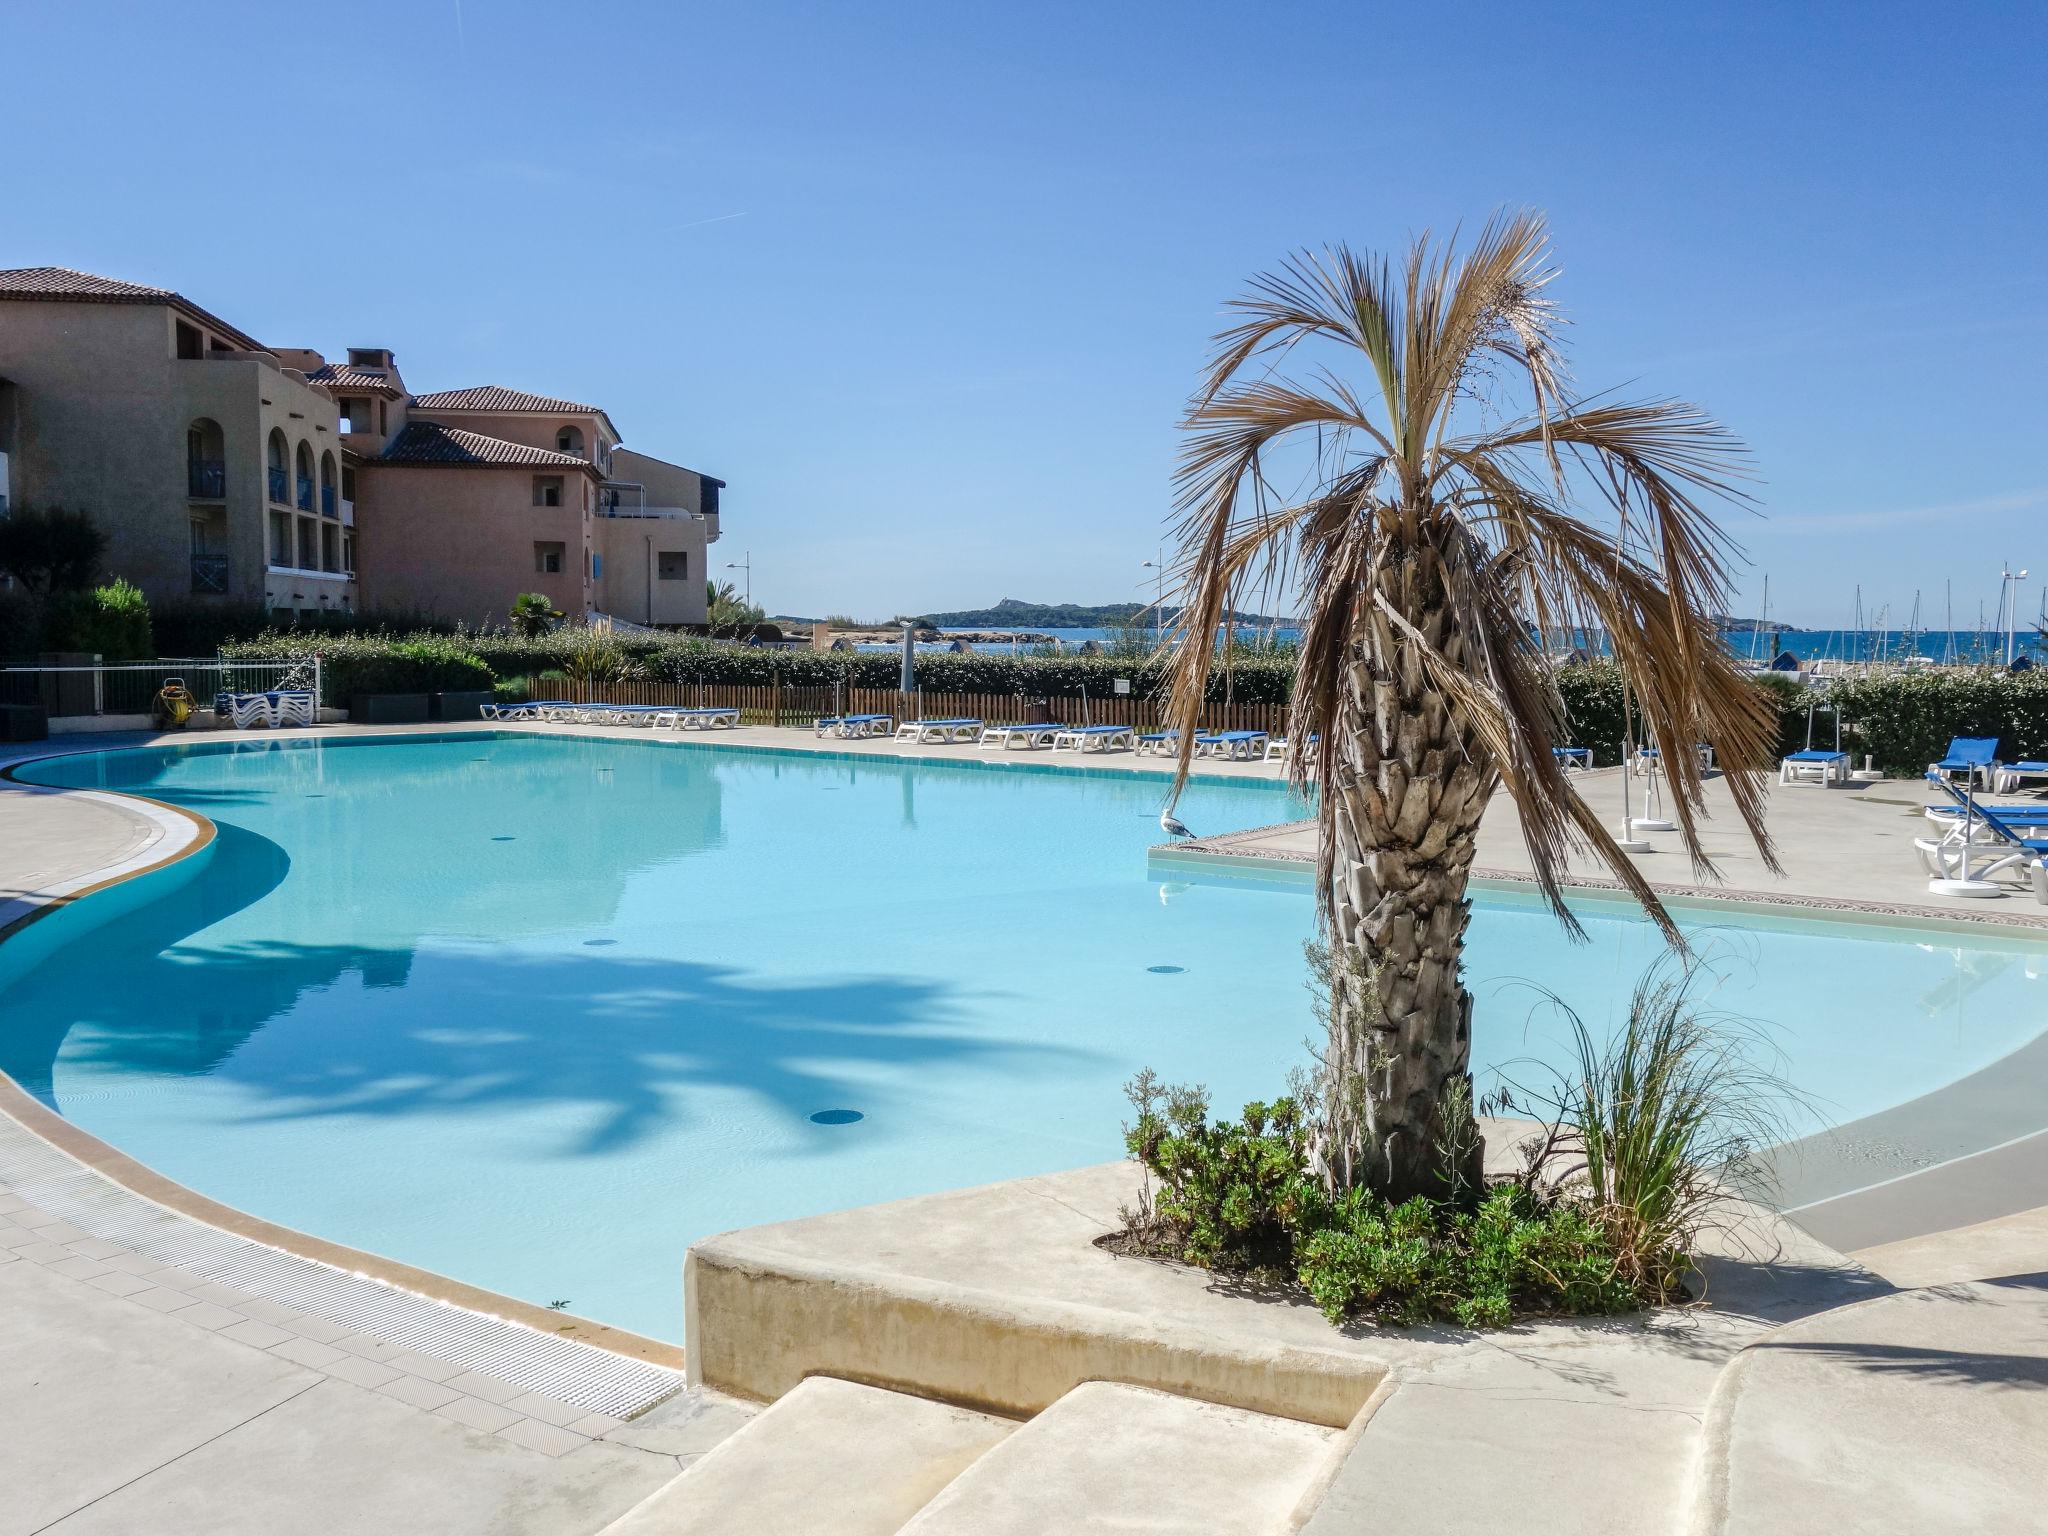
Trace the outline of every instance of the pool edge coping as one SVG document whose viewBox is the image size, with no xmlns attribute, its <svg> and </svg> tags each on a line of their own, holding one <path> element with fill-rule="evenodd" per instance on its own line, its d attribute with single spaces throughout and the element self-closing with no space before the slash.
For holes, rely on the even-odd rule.
<svg viewBox="0 0 2048 1536">
<path fill-rule="evenodd" d="M 498 1318 L 542 1334 L 680 1372 L 686 1369 L 683 1347 L 570 1313 L 542 1307 L 445 1275 L 275 1223 L 212 1198 L 161 1173 L 48 1107 L 0 1068 L 0 1115 L 99 1177 L 182 1218 L 297 1257 L 367 1278 L 431 1301 Z M 9 900 L 29 908 L 0 924 L 0 945 L 41 919 L 84 897 L 182 862 L 211 846 L 218 833 L 213 821 L 201 813 L 124 791 L 74 789 L 17 779 L 13 770 L 35 762 L 108 750 L 89 747 L 41 754 L 0 765 L 0 780 L 43 795 L 82 795 L 102 803 L 114 802 L 158 828 L 160 833 L 136 853 L 58 883 L 57 890 L 24 892 Z M 157 847 L 167 820 L 183 819 L 193 836 L 159 857 L 138 863 L 139 856 Z M 134 812 L 133 805 L 149 806 L 151 814 Z"/>
</svg>

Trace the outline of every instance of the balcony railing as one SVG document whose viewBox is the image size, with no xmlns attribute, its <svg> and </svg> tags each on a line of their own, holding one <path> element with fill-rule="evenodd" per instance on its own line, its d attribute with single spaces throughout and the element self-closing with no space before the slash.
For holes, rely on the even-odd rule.
<svg viewBox="0 0 2048 1536">
<path fill-rule="evenodd" d="M 188 463 L 188 496 L 197 499 L 223 499 L 225 495 L 225 468 L 223 460 L 190 459 Z"/>
<path fill-rule="evenodd" d="M 190 558 L 191 584 L 190 590 L 194 594 L 226 594 L 228 590 L 229 562 L 226 555 L 193 554 Z"/>
<path fill-rule="evenodd" d="M 314 504 L 314 482 L 310 476 L 299 476 L 297 482 L 297 507 L 301 510 L 311 511 Z"/>
<path fill-rule="evenodd" d="M 329 518 L 337 517 L 337 499 L 335 487 L 328 485 L 323 485 L 320 489 L 320 505 L 322 514 Z"/>
<path fill-rule="evenodd" d="M 289 504 L 289 476 L 287 470 L 271 466 L 268 470 L 268 493 L 270 501 L 280 504 Z"/>
</svg>

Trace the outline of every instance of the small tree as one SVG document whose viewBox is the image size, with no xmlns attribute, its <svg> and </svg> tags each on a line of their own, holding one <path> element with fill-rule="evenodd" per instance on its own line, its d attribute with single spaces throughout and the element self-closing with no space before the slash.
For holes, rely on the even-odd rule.
<svg viewBox="0 0 2048 1536">
<path fill-rule="evenodd" d="M 81 591 L 92 585 L 108 541 L 87 515 L 55 507 L 40 509 L 23 507 L 0 521 L 0 571 L 10 575 L 32 594 L 48 591 Z"/>
<path fill-rule="evenodd" d="M 561 614 L 553 608 L 548 598 L 544 594 L 529 592 L 520 594 L 513 600 L 509 615 L 512 629 L 524 638 L 537 638 L 548 633 Z"/>
<path fill-rule="evenodd" d="M 749 633 L 766 618 L 764 609 L 740 598 L 732 583 L 707 582 L 707 623 L 711 634 L 735 636 Z"/>
</svg>

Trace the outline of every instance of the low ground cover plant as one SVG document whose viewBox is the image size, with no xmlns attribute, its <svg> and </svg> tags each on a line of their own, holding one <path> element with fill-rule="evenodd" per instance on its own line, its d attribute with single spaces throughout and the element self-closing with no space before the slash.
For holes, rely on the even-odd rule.
<svg viewBox="0 0 2048 1536">
<path fill-rule="evenodd" d="M 1448 1172 L 1438 1193 L 1393 1203 L 1361 1185 L 1338 1189 L 1315 1160 L 1323 1098 L 1342 1087 L 1299 1073 L 1286 1098 L 1247 1105 L 1237 1119 L 1212 1119 L 1206 1090 L 1163 1084 L 1147 1069 L 1125 1086 L 1135 1115 L 1126 1128 L 1126 1146 L 1148 1175 L 1139 1200 L 1111 1247 L 1265 1281 L 1306 1295 L 1330 1320 L 1495 1327 L 1535 1315 L 1608 1315 L 1686 1299 L 1700 1237 L 1732 1209 L 1729 1187 L 1757 1182 L 1752 1150 L 1779 1138 L 1788 1090 L 1769 1068 L 1767 1043 L 1750 1025 L 1712 1013 L 1696 995 L 1706 962 L 1667 958 L 1643 975 L 1616 1034 L 1603 1041 L 1566 1009 L 1573 1049 L 1568 1067 L 1534 1090 L 1503 1089 L 1490 1107 L 1534 1114 L 1543 1126 L 1515 1174 L 1462 1188 Z M 1473 1134 L 1472 1106 L 1447 1106 L 1448 1135 Z M 1452 1171 L 1467 1161 L 1446 1145 L 1441 1164 Z"/>
</svg>

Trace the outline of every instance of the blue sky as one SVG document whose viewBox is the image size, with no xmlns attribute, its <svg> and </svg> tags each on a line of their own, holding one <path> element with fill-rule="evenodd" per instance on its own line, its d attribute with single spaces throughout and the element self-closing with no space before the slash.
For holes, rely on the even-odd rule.
<svg viewBox="0 0 2048 1536">
<path fill-rule="evenodd" d="M 776 612 L 881 614 L 1021 598 L 1101 602 L 1148 594 L 1183 402 L 1224 298 L 1293 248 L 1343 239 L 1370 248 L 1527 203 L 1552 217 L 1578 383 L 1700 399 L 1753 445 L 1765 517 L 1733 516 L 1781 619 L 1845 624 L 1855 586 L 1901 621 L 1917 586 L 1934 617 L 1951 578 L 1959 623 L 1995 598 L 2002 558 L 2048 577 L 2048 471 L 2039 419 L 2048 380 L 2046 7 L 2035 5 L 787 5 L 419 0 L 342 26 L 335 6 L 0 2 L 9 80 L 0 126 L 0 265 L 62 264 L 172 287 L 277 345 L 391 345 L 416 390 L 496 383 L 603 403 L 632 445 L 728 480 L 723 561 L 753 555 L 755 595 Z"/>
</svg>

